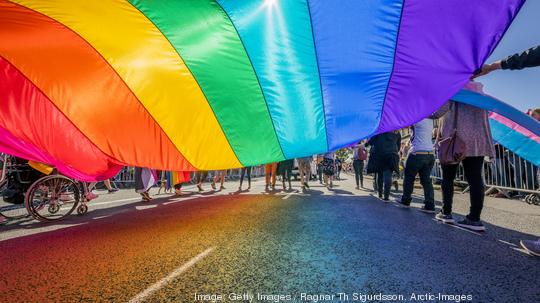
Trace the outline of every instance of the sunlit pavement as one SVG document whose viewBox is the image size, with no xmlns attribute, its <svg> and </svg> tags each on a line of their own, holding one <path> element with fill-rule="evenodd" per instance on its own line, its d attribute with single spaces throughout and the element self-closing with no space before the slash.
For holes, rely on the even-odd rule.
<svg viewBox="0 0 540 303">
<path fill-rule="evenodd" d="M 115 194 L 106 194 L 89 204 L 91 210 L 84 216 L 72 216 L 57 224 L 38 223 L 29 219 L 14 221 L 0 228 L 0 302 L 189 302 L 220 298 L 230 303 L 237 293 L 239 301 L 268 302 L 280 295 L 292 302 L 315 302 L 308 295 L 334 295 L 318 302 L 340 302 L 338 293 L 347 293 L 349 301 L 364 298 L 360 294 L 402 295 L 409 302 L 412 294 L 472 295 L 472 302 L 540 302 L 540 259 L 529 256 L 518 247 L 520 239 L 534 239 L 540 236 L 540 207 L 510 200 L 488 199 L 483 215 L 488 231 L 482 235 L 435 222 L 432 216 L 418 211 L 419 202 L 411 209 L 403 209 L 370 196 L 370 192 L 355 190 L 350 176 L 346 180 L 336 182 L 336 186 L 331 192 L 313 181 L 311 191 L 300 193 L 298 182 L 292 192 L 277 191 L 265 193 L 261 179 L 254 183 L 250 192 L 236 193 L 238 183 L 227 183 L 224 191 L 192 194 L 179 198 L 161 195 L 149 203 L 142 203 L 133 190 L 123 190 Z M 464 215 L 467 209 L 466 196 L 457 194 L 456 216 Z M 187 193 L 194 190 L 193 186 L 186 186 Z"/>
</svg>

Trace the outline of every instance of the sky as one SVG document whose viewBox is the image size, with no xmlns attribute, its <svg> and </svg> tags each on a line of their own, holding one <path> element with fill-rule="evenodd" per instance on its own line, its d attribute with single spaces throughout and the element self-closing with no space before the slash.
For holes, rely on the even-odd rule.
<svg viewBox="0 0 540 303">
<path fill-rule="evenodd" d="M 523 111 L 532 108 L 540 107 L 540 66 L 519 71 L 501 70 L 496 71 L 486 76 L 476 79 L 483 84 L 485 92 L 496 98 L 512 105 Z M 540 44 L 540 0 L 528 0 L 524 5 L 505 35 L 486 63 L 489 63 L 503 59 L 515 53 L 520 53 L 527 49 Z"/>
</svg>

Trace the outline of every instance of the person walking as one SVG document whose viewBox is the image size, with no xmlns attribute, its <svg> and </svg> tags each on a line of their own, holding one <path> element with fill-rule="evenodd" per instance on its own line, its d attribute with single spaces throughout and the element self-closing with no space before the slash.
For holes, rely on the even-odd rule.
<svg viewBox="0 0 540 303">
<path fill-rule="evenodd" d="M 333 185 L 333 177 L 335 173 L 335 153 L 333 152 L 328 152 L 324 154 L 323 159 L 321 163 L 324 182 L 325 187 L 329 188 L 327 189 L 332 189 Z"/>
<path fill-rule="evenodd" d="M 244 178 L 247 173 L 248 187 L 248 191 L 251 187 L 251 175 L 252 167 L 250 166 L 246 167 L 241 168 L 240 177 L 239 191 L 243 190 L 242 189 L 242 185 L 244 180 Z"/>
<path fill-rule="evenodd" d="M 484 157 L 495 158 L 495 152 L 487 111 L 470 105 L 449 101 L 438 110 L 432 117 L 442 119 L 437 140 L 440 146 L 442 140 L 448 140 L 454 136 L 462 142 L 462 160 L 454 163 L 441 163 L 443 178 L 441 186 L 443 194 L 443 209 L 436 215 L 436 219 L 445 223 L 455 223 L 452 214 L 454 187 L 454 182 L 460 161 L 463 165 L 465 177 L 469 186 L 470 200 L 471 207 L 468 215 L 456 224 L 464 228 L 476 231 L 484 231 L 485 228 L 480 218 L 483 207 L 485 187 L 483 176 Z M 478 90 L 479 83 L 472 83 L 467 86 Z"/>
<path fill-rule="evenodd" d="M 135 191 L 141 195 L 144 202 L 148 202 L 152 200 L 149 194 L 150 188 L 156 184 L 157 180 L 157 176 L 155 175 L 155 171 L 149 170 L 151 169 L 145 168 L 135 167 L 134 175 L 135 179 Z"/>
<path fill-rule="evenodd" d="M 265 190 L 268 191 L 270 186 L 271 186 L 272 190 L 275 190 L 277 168 L 278 162 L 273 162 L 275 163 L 269 163 L 265 165 L 265 182 L 266 180 L 265 186 Z M 270 182 L 271 179 L 271 184 Z"/>
<path fill-rule="evenodd" d="M 289 186 L 289 190 L 292 190 L 291 181 L 292 174 L 292 170 L 294 165 L 294 159 L 287 159 L 289 160 L 284 160 L 278 163 L 277 169 L 277 173 L 282 176 L 282 178 L 283 190 L 287 190 L 286 183 L 287 181 Z"/>
<path fill-rule="evenodd" d="M 216 172 L 215 170 L 214 176 L 211 183 L 211 186 L 213 190 L 216 190 L 216 183 L 220 182 L 220 186 L 219 191 L 223 190 L 225 189 L 224 184 L 225 178 L 227 171 L 228 170 L 217 170 Z"/>
<path fill-rule="evenodd" d="M 399 131 L 393 131 L 380 134 L 373 137 L 368 141 L 368 145 L 372 146 L 370 165 L 367 166 L 371 172 L 377 174 L 376 181 L 378 194 L 379 198 L 389 202 L 389 196 L 392 183 L 392 172 L 399 172 L 399 152 L 401 144 L 401 136 Z"/>
<path fill-rule="evenodd" d="M 480 72 L 473 76 L 474 78 L 479 77 L 500 69 L 505 70 L 520 70 L 526 68 L 540 66 L 540 44 L 527 50 L 519 54 L 512 55 L 502 60 L 489 64 L 484 65 L 481 69 Z M 535 240 L 521 240 L 520 245 L 532 255 L 540 257 L 540 239 Z M 539 121 L 540 121 L 540 109 L 535 109 L 531 115 Z M 540 175 L 540 172 L 536 173 Z"/>
<path fill-rule="evenodd" d="M 204 190 L 202 186 L 205 180 L 207 179 L 208 175 L 208 171 L 204 171 L 200 170 L 202 171 L 197 171 L 195 176 L 197 184 L 197 187 L 199 192 L 203 192 Z"/>
<path fill-rule="evenodd" d="M 300 177 L 301 187 L 302 190 L 309 189 L 309 185 L 308 183 L 310 179 L 311 175 L 311 163 L 314 157 L 310 156 L 308 157 L 298 158 L 297 160 Z"/>
<path fill-rule="evenodd" d="M 320 154 L 322 155 L 317 155 L 316 162 L 316 168 L 319 182 L 322 186 L 323 182 L 323 171 L 322 162 L 324 158 L 324 154 Z"/>
<path fill-rule="evenodd" d="M 434 191 L 430 175 L 435 162 L 433 147 L 433 120 L 429 119 L 425 119 L 412 126 L 411 143 L 406 162 L 404 171 L 403 194 L 399 202 L 402 206 L 409 207 L 412 200 L 412 194 L 416 175 L 419 175 L 421 184 L 424 191 L 424 205 L 421 210 L 428 213 L 435 213 Z"/>
<path fill-rule="evenodd" d="M 341 180 L 340 177 L 341 172 L 342 168 L 342 162 L 336 155 L 335 160 L 335 176 L 336 180 Z"/>
<path fill-rule="evenodd" d="M 360 187 L 364 188 L 363 181 L 363 173 L 365 161 L 367 158 L 367 151 L 365 145 L 363 141 L 362 140 L 354 150 L 353 153 L 353 167 L 355 176 L 356 186 L 356 190 L 360 189 Z"/>
</svg>

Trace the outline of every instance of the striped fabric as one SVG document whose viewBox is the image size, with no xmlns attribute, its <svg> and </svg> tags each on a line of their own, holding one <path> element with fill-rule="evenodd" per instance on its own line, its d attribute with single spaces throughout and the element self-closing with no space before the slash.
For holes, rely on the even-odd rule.
<svg viewBox="0 0 540 303">
<path fill-rule="evenodd" d="M 480 67 L 492 51 L 525 0 L 442 1 L 422 0 L 122 0 L 81 1 L 65 0 L 0 0 L 0 151 L 56 166 L 61 172 L 82 180 L 98 180 L 113 175 L 122 164 L 176 171 L 213 170 L 255 165 L 326 152 L 348 145 L 373 134 L 408 126 L 427 116 L 463 87 L 474 70 Z"/>
</svg>

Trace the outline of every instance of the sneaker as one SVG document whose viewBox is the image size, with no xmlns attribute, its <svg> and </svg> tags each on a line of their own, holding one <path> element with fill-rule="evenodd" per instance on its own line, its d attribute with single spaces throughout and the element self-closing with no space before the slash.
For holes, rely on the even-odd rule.
<svg viewBox="0 0 540 303">
<path fill-rule="evenodd" d="M 201 185 L 199 183 L 197 186 L 199 192 L 203 192 L 204 191 Z"/>
<path fill-rule="evenodd" d="M 465 217 L 464 219 L 456 223 L 456 225 L 474 231 L 484 231 L 486 230 L 484 225 L 483 225 L 481 221 L 473 221 Z"/>
<path fill-rule="evenodd" d="M 535 241 L 527 240 L 522 240 L 520 241 L 520 245 L 528 252 L 532 255 L 539 257 L 540 257 L 540 239 Z"/>
<path fill-rule="evenodd" d="M 424 205 L 424 206 L 421 207 L 420 210 L 421 211 L 425 213 L 434 214 L 435 212 L 436 211 L 434 206 L 429 206 L 429 207 Z"/>
<path fill-rule="evenodd" d="M 385 202 L 390 202 L 389 197 L 384 197 L 382 200 Z"/>
<path fill-rule="evenodd" d="M 358 190 L 361 188 L 358 186 L 356 186 L 355 189 Z"/>
<path fill-rule="evenodd" d="M 86 195 L 86 199 L 89 201 L 93 200 L 99 197 L 98 195 L 92 192 L 88 192 Z"/>
<path fill-rule="evenodd" d="M 435 219 L 444 223 L 451 224 L 455 223 L 455 221 L 452 216 L 453 215 L 445 215 L 441 210 L 435 217 Z"/>
<path fill-rule="evenodd" d="M 306 182 L 304 182 L 304 186 L 309 189 L 310 188 L 308 183 Z"/>
<path fill-rule="evenodd" d="M 111 194 L 112 193 L 114 193 L 120 190 L 116 188 L 113 188 L 107 191 L 110 193 Z"/>
</svg>

